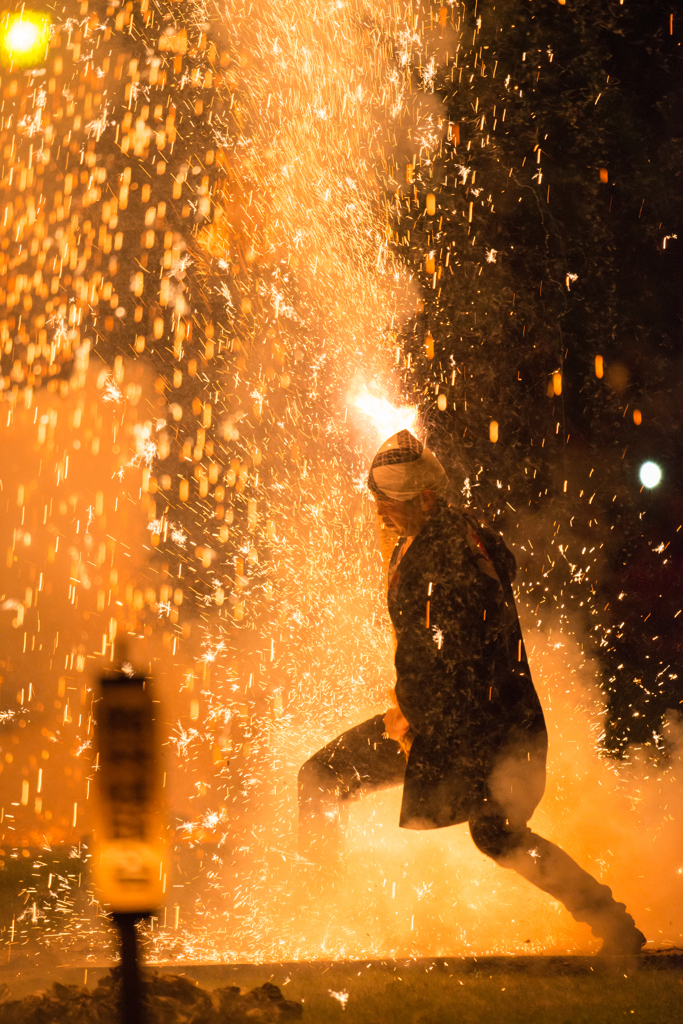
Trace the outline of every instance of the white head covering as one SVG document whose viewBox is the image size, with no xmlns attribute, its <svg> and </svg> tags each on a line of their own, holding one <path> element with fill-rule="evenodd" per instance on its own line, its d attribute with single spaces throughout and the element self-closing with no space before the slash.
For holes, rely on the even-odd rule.
<svg viewBox="0 0 683 1024">
<path fill-rule="evenodd" d="M 441 491 L 447 484 L 447 477 L 443 467 L 435 455 L 424 447 L 408 430 L 401 430 L 382 444 L 374 458 L 369 472 L 368 485 L 371 491 L 380 499 L 384 497 L 399 501 L 408 501 L 416 497 L 425 490 Z"/>
</svg>

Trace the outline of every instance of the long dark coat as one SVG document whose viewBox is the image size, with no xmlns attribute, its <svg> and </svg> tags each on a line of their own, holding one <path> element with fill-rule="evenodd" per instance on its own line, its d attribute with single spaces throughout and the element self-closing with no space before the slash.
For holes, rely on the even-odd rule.
<svg viewBox="0 0 683 1024">
<path fill-rule="evenodd" d="M 511 586 L 516 564 L 500 536 L 465 513 L 437 500 L 436 509 L 396 567 L 399 541 L 389 568 L 389 610 L 396 635 L 396 697 L 414 736 L 406 768 L 400 826 L 420 829 L 450 826 L 490 811 L 501 811 L 521 827 L 528 819 L 543 793 L 547 736 L 541 707 L 532 682 Z"/>
</svg>

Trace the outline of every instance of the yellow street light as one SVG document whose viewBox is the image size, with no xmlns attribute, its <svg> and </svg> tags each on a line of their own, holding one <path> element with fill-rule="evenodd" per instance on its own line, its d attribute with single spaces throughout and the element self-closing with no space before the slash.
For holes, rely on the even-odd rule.
<svg viewBox="0 0 683 1024">
<path fill-rule="evenodd" d="M 0 18 L 0 62 L 5 66 L 13 66 L 23 68 L 32 67 L 45 61 L 49 44 L 52 24 L 50 16 L 45 13 L 25 9 L 17 13 L 4 12 Z"/>
</svg>

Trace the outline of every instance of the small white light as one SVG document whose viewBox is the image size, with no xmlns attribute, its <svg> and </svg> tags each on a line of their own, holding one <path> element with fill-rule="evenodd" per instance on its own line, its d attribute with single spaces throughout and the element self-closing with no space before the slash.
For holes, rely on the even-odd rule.
<svg viewBox="0 0 683 1024">
<path fill-rule="evenodd" d="M 641 482 L 644 486 L 650 489 L 655 487 L 660 483 L 662 476 L 662 472 L 659 466 L 655 463 L 651 461 L 647 461 L 641 466 L 639 474 Z"/>
</svg>

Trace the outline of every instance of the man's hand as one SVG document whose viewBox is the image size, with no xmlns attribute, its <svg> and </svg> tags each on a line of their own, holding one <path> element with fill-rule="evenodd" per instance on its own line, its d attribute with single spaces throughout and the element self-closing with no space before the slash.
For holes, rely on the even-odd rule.
<svg viewBox="0 0 683 1024">
<path fill-rule="evenodd" d="M 393 707 L 384 715 L 384 723 L 386 732 L 389 738 L 398 742 L 403 738 L 410 728 L 409 723 L 398 707 Z"/>
</svg>

